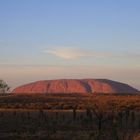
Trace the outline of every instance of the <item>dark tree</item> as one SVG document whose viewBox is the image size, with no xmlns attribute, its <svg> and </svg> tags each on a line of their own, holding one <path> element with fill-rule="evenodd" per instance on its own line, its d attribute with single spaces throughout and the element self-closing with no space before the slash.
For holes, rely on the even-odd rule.
<svg viewBox="0 0 140 140">
<path fill-rule="evenodd" d="M 6 82 L 2 80 L 0 80 L 0 93 L 7 93 L 8 92 L 10 88 Z"/>
</svg>

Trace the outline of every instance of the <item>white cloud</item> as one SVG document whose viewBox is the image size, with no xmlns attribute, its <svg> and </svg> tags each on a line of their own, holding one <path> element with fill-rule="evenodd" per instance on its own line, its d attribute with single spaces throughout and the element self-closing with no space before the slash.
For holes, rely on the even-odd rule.
<svg viewBox="0 0 140 140">
<path fill-rule="evenodd" d="M 60 57 L 66 59 L 74 59 L 84 57 L 95 56 L 99 57 L 97 56 L 104 56 L 109 55 L 109 53 L 101 52 L 94 52 L 91 50 L 84 49 L 78 48 L 62 47 L 51 47 L 53 48 L 49 48 L 43 51 L 43 52 L 54 55 L 58 57 Z"/>
</svg>

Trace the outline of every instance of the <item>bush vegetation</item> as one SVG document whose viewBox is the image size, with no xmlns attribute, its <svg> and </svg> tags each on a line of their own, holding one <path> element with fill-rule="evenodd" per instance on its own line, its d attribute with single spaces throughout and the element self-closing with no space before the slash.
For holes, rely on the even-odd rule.
<svg viewBox="0 0 140 140">
<path fill-rule="evenodd" d="M 140 136 L 140 95 L 118 95 L 101 95 L 73 94 L 68 94 L 64 95 L 60 94 L 51 94 L 43 95 L 39 94 L 37 95 L 10 95 L 0 96 L 0 139 L 8 139 L 12 140 L 27 139 L 36 139 L 59 140 L 139 140 Z"/>
</svg>

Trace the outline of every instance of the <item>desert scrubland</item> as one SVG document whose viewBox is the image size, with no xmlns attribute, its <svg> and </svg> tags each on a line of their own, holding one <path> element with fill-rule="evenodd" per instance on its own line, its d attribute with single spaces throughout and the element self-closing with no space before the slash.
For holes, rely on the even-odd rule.
<svg viewBox="0 0 140 140">
<path fill-rule="evenodd" d="M 36 139 L 59 140 L 121 140 L 140 140 L 140 95 L 100 95 L 82 94 L 49 94 L 43 95 L 39 94 L 25 95 L 0 95 L 0 138 L 3 139 L 17 140 L 22 139 Z"/>
</svg>

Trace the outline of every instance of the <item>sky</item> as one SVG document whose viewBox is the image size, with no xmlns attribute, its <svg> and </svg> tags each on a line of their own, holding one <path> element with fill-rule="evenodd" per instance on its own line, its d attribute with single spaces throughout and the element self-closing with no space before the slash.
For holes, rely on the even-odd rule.
<svg viewBox="0 0 140 140">
<path fill-rule="evenodd" d="M 77 78 L 96 78 L 111 79 L 129 84 L 138 89 L 140 89 L 140 7 L 139 9 L 140 1 L 138 0 L 0 0 L 0 78 L 6 81 L 10 85 L 12 89 L 19 85 L 38 80 Z"/>
</svg>

